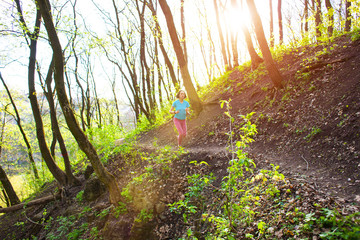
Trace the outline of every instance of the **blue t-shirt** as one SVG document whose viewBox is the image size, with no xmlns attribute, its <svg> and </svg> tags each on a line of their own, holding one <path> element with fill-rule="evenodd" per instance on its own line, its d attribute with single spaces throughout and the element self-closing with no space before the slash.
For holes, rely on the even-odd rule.
<svg viewBox="0 0 360 240">
<path fill-rule="evenodd" d="M 184 99 L 182 104 L 180 101 L 181 100 L 176 100 L 172 105 L 175 109 L 175 111 L 179 110 L 179 113 L 175 114 L 175 116 L 174 117 L 180 120 L 185 120 L 186 118 L 186 108 L 189 108 L 190 106 L 190 104 L 186 101 Z"/>
</svg>

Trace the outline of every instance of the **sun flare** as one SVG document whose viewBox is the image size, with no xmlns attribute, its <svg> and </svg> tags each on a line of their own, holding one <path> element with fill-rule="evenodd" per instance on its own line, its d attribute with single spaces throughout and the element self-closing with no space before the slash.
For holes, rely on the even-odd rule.
<svg viewBox="0 0 360 240">
<path fill-rule="evenodd" d="M 228 9 L 226 9 L 224 13 L 225 17 L 224 19 L 227 26 L 229 30 L 233 33 L 237 33 L 241 31 L 241 28 L 245 26 L 249 28 L 251 24 L 251 20 L 249 12 L 245 9 L 240 7 L 231 7 Z"/>
</svg>

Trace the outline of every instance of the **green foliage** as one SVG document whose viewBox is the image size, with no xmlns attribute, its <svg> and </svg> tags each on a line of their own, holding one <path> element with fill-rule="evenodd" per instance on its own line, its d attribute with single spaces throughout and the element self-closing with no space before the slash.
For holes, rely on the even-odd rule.
<svg viewBox="0 0 360 240">
<path fill-rule="evenodd" d="M 120 202 L 119 201 L 118 206 L 116 206 L 113 212 L 113 214 L 117 219 L 120 215 L 125 214 L 129 211 L 128 210 L 126 204 L 122 202 Z"/>
<path fill-rule="evenodd" d="M 92 239 L 100 239 L 99 234 L 99 229 L 98 231 L 97 227 L 93 227 L 92 229 L 91 227 L 90 234 L 92 237 Z"/>
<path fill-rule="evenodd" d="M 312 127 L 311 131 L 308 135 L 303 138 L 306 140 L 308 141 L 306 142 L 310 142 L 314 137 L 316 135 L 322 132 L 323 131 L 319 128 L 314 126 L 315 127 Z"/>
<path fill-rule="evenodd" d="M 107 209 L 104 209 L 99 213 L 94 216 L 101 218 L 99 219 L 103 219 L 108 216 L 110 212 L 110 208 L 105 208 Z"/>
<path fill-rule="evenodd" d="M 229 77 L 230 75 L 233 71 L 228 71 L 224 73 L 219 77 L 214 79 L 206 86 L 201 88 L 200 92 L 199 90 L 199 95 L 203 100 L 205 96 L 209 96 L 210 93 L 218 93 L 218 89 L 219 90 L 222 92 L 224 92 L 231 89 L 231 84 L 232 82 Z"/>
<path fill-rule="evenodd" d="M 318 235 L 322 239 L 329 239 L 333 240 L 338 239 L 359 239 L 360 235 L 360 224 L 359 213 L 352 214 L 344 217 L 335 209 L 322 208 L 316 215 L 313 211 L 307 214 L 303 214 L 305 217 L 300 229 L 306 233 L 310 233 L 316 228 L 320 228 L 324 230 Z"/>
<path fill-rule="evenodd" d="M 360 28 L 356 28 L 352 33 L 351 31 L 351 40 L 354 42 L 360 39 Z"/>
<path fill-rule="evenodd" d="M 83 223 L 79 226 L 74 227 L 77 220 L 78 220 L 77 216 L 73 215 L 72 215 L 68 217 L 60 216 L 59 215 L 55 221 L 51 218 L 49 220 L 46 224 L 45 229 L 48 230 L 53 230 L 46 234 L 46 239 L 53 240 L 63 239 L 76 240 L 80 238 L 88 229 L 89 224 L 87 223 Z M 57 228 L 54 228 L 53 225 L 57 225 Z"/>
<path fill-rule="evenodd" d="M 203 193 L 204 189 L 210 185 L 216 178 L 212 174 L 203 176 L 199 174 L 194 174 L 187 177 L 189 185 L 187 194 L 185 192 L 185 199 L 174 203 L 169 205 L 170 211 L 175 212 L 179 214 L 181 213 L 183 217 L 184 222 L 187 223 L 187 218 L 189 215 L 197 213 L 198 209 L 204 210 L 204 203 L 205 199 L 202 193 Z M 190 162 L 196 164 L 196 162 Z M 204 163 L 199 163 L 202 164 Z"/>
<path fill-rule="evenodd" d="M 139 120 L 137 122 L 136 128 L 130 132 L 127 133 L 127 138 L 132 139 L 136 137 L 136 135 L 154 128 L 159 126 L 167 122 L 171 119 L 172 116 L 168 112 L 171 106 L 172 102 L 171 100 L 168 102 L 164 103 L 162 107 L 157 109 L 154 113 L 155 117 L 154 123 L 153 121 L 151 124 L 144 114 L 141 115 Z"/>
<path fill-rule="evenodd" d="M 248 87 L 249 87 L 254 84 L 257 80 L 262 78 L 262 77 L 267 75 L 268 74 L 265 67 L 265 64 L 261 64 L 254 70 L 250 71 L 246 73 L 245 73 L 244 77 L 244 81 Z"/>
<path fill-rule="evenodd" d="M 359 213 L 344 217 L 334 209 L 324 209 L 320 211 L 303 213 L 297 208 L 290 208 L 288 202 L 293 192 L 291 188 L 285 189 L 281 186 L 290 186 L 282 173 L 278 172 L 279 167 L 273 165 L 271 170 L 262 169 L 257 171 L 253 160 L 249 158 L 245 150 L 252 141 L 252 137 L 256 134 L 256 126 L 251 123 L 252 113 L 245 116 L 240 116 L 243 121 L 239 128 L 240 132 L 240 140 L 235 142 L 230 141 L 234 146 L 230 148 L 234 156 L 229 162 L 228 173 L 222 180 L 220 188 L 212 186 L 214 179 L 211 174 L 202 174 L 198 173 L 188 176 L 188 187 L 183 199 L 169 205 L 171 211 L 182 215 L 183 219 L 187 226 L 184 233 L 187 239 L 240 239 L 277 239 L 276 232 L 281 232 L 285 238 L 298 239 L 311 235 L 315 229 L 321 230 L 318 236 L 323 239 L 358 239 L 360 234 L 359 227 Z M 230 112 L 231 108 L 230 101 L 222 101 L 222 108 L 226 103 L 228 111 L 224 114 L 230 118 L 229 124 L 233 124 L 235 119 Z M 319 128 L 313 128 L 308 138 L 310 139 L 320 132 Z M 261 209 L 272 208 L 270 213 L 262 213 Z M 234 134 L 230 127 L 229 138 Z M 320 208 L 320 204 L 314 203 L 315 208 Z M 195 166 L 202 164 L 194 161 Z M 246 229 L 253 229 L 248 233 Z M 272 206 L 263 206 L 268 203 Z M 296 199 L 301 198 L 297 194 Z M 279 225 L 281 218 L 283 223 Z M 240 231 L 243 235 L 237 235 Z"/>
<path fill-rule="evenodd" d="M 108 160 L 110 156 L 118 152 L 119 149 L 115 147 L 115 141 L 124 137 L 125 134 L 123 129 L 119 126 L 113 125 L 107 125 L 100 128 L 92 128 L 87 130 L 87 134 L 91 140 L 91 142 L 97 150 L 98 153 L 101 157 L 102 162 L 104 162 Z"/>
<path fill-rule="evenodd" d="M 141 222 L 145 223 L 147 222 L 153 218 L 153 214 L 152 210 L 148 210 L 142 209 L 135 219 L 134 221 L 137 222 Z"/>
<path fill-rule="evenodd" d="M 78 193 L 75 198 L 76 198 L 77 202 L 81 203 L 82 201 L 83 203 L 83 198 L 84 190 L 82 190 L 79 192 Z"/>
</svg>

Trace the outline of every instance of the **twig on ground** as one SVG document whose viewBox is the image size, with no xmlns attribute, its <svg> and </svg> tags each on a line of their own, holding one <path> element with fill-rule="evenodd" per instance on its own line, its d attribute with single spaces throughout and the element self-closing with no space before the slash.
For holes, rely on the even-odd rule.
<svg viewBox="0 0 360 240">
<path fill-rule="evenodd" d="M 301 156 L 306 163 L 307 165 L 307 169 L 308 171 L 308 166 L 309 166 L 308 162 L 303 156 L 302 154 Z"/>
</svg>

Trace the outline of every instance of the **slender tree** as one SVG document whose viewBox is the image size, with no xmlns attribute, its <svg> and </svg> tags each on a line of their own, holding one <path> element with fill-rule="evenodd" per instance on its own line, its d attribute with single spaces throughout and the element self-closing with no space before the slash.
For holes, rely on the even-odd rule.
<svg viewBox="0 0 360 240">
<path fill-rule="evenodd" d="M 259 64 L 263 62 L 263 59 L 256 53 L 251 36 L 248 28 L 245 24 L 241 24 L 241 29 L 244 35 L 247 47 L 251 60 L 251 66 L 254 71 L 259 65 Z M 245 7 L 244 6 L 242 1 L 241 4 L 241 8 Z"/>
<path fill-rule="evenodd" d="M 187 51 L 186 42 L 186 35 L 185 22 L 184 5 L 184 0 L 180 0 L 180 8 L 181 22 L 182 36 L 181 41 L 184 54 L 185 60 L 187 63 L 188 61 Z"/>
<path fill-rule="evenodd" d="M 233 63 L 232 67 L 236 67 L 239 66 L 238 56 L 237 41 L 237 32 L 231 31 L 230 32 L 230 36 L 232 49 Z M 237 4 L 236 0 L 231 0 L 231 6 L 236 9 Z"/>
<path fill-rule="evenodd" d="M 265 36 L 263 29 L 261 20 L 256 8 L 254 1 L 255 0 L 247 0 L 247 2 L 251 15 L 253 24 L 259 45 L 261 50 L 264 57 L 265 64 L 268 71 L 271 79 L 275 87 L 280 88 L 282 88 L 282 81 L 283 79 L 273 59 L 268 45 Z"/>
<path fill-rule="evenodd" d="M 3 169 L 1 165 L 0 166 L 0 181 L 4 189 L 3 193 L 8 207 L 10 205 L 15 205 L 19 203 L 20 203 L 20 201 L 11 183 L 8 178 L 6 173 Z M 1 127 L 0 138 L 0 156 L 1 158 L 2 148 L 2 144 L 4 135 L 4 131 L 6 123 L 6 111 L 4 111 L 4 113 Z M 6 105 L 5 109 L 7 107 Z"/>
<path fill-rule="evenodd" d="M 247 47 L 251 60 L 251 66 L 253 70 L 254 70 L 264 61 L 257 53 L 254 48 L 250 33 L 247 27 L 248 26 L 243 25 L 242 28 L 243 34 L 244 34 Z"/>
<path fill-rule="evenodd" d="M 117 204 L 121 199 L 121 192 L 114 176 L 105 169 L 94 147 L 90 142 L 87 137 L 81 129 L 76 119 L 67 97 L 64 81 L 64 62 L 62 48 L 53 23 L 48 0 L 38 0 L 37 3 L 42 15 L 49 38 L 53 52 L 55 67 L 55 85 L 59 102 L 69 129 L 75 138 L 81 150 L 86 154 L 99 178 L 108 188 L 110 197 L 110 203 Z"/>
<path fill-rule="evenodd" d="M 156 107 L 156 103 L 152 93 L 156 91 L 153 90 L 155 84 L 151 82 L 152 76 L 153 75 L 146 58 L 146 46 L 147 48 L 146 42 L 145 17 L 146 3 L 144 0 L 142 7 L 139 6 L 139 2 L 140 1 L 136 0 L 136 7 L 138 14 L 140 22 L 140 56 L 141 74 L 143 89 L 143 97 L 148 99 L 144 102 L 145 106 L 147 110 L 150 114 L 150 123 L 155 122 L 155 117 L 154 112 Z"/>
<path fill-rule="evenodd" d="M 316 33 L 316 37 L 318 41 L 321 36 L 321 28 L 320 30 L 322 22 L 321 19 L 321 0 L 315 0 L 315 21 Z"/>
<path fill-rule="evenodd" d="M 325 4 L 327 9 L 328 19 L 328 35 L 330 38 L 333 34 L 334 20 L 334 10 L 331 4 L 331 1 L 329 0 L 325 0 Z"/>
<path fill-rule="evenodd" d="M 199 114 L 202 110 L 202 104 L 200 99 L 191 80 L 190 74 L 187 65 L 177 34 L 171 11 L 166 1 L 167 0 L 159 0 L 160 5 L 165 16 L 171 40 L 176 54 L 180 69 L 184 84 L 186 90 L 188 94 L 190 101 L 195 112 L 195 114 Z"/>
<path fill-rule="evenodd" d="M 277 7 L 278 16 L 279 32 L 279 44 L 281 45 L 283 42 L 283 28 L 282 11 L 282 0 L 278 0 L 278 9 Z"/>
<path fill-rule="evenodd" d="M 220 22 L 219 12 L 218 8 L 218 4 L 217 0 L 213 0 L 213 1 L 215 12 L 218 31 L 221 45 L 221 50 L 224 63 L 226 70 L 229 66 L 229 63 L 227 59 L 226 47 L 224 38 L 223 33 L 222 26 Z"/>
<path fill-rule="evenodd" d="M 304 30 L 306 34 L 308 31 L 308 25 L 309 11 L 308 6 L 309 8 L 309 3 L 308 1 L 310 0 L 305 0 L 304 3 L 304 19 L 305 23 Z"/>
<path fill-rule="evenodd" d="M 349 32 L 351 29 L 352 20 L 351 13 L 351 9 L 350 11 L 351 5 L 351 1 L 353 0 L 346 0 L 345 7 L 345 31 Z"/>
<path fill-rule="evenodd" d="M 15 191 L 4 170 L 0 164 L 0 181 L 4 189 L 3 193 L 6 200 L 7 206 L 12 206 L 20 203 L 20 200 L 17 195 Z M 0 148 L 1 150 L 1 145 Z"/>
<path fill-rule="evenodd" d="M 39 179 L 38 171 L 36 167 L 35 161 L 33 157 L 32 150 L 30 143 L 24 130 L 22 126 L 21 118 L 11 94 L 0 72 L 0 78 L 4 86 L 12 105 L 14 110 L 15 114 L 14 118 L 20 131 L 24 141 L 27 148 L 27 152 L 29 159 L 34 174 L 34 178 Z"/>
<path fill-rule="evenodd" d="M 44 93 L 47 100 L 49 104 L 51 124 L 51 127 L 53 135 L 53 142 L 51 146 L 51 154 L 55 160 L 55 150 L 56 142 L 59 142 L 60 149 L 63 159 L 65 168 L 65 172 L 67 177 L 67 181 L 69 185 L 76 185 L 80 183 L 80 182 L 73 174 L 71 169 L 71 165 L 67 149 L 62 135 L 60 129 L 58 122 L 52 86 L 54 62 L 54 60 L 52 60 L 49 67 L 47 75 L 45 81 Z"/>
<path fill-rule="evenodd" d="M 32 34 L 27 27 L 25 21 L 23 17 L 21 6 L 19 0 L 16 0 L 17 9 L 19 14 L 20 21 L 22 24 L 25 37 L 28 37 L 30 44 L 29 43 L 30 53 L 28 71 L 28 77 L 29 97 L 32 110 L 36 126 L 36 133 L 40 150 L 43 158 L 47 165 L 47 166 L 54 177 L 59 183 L 59 184 L 63 186 L 67 185 L 67 179 L 66 175 L 56 164 L 46 143 L 44 130 L 43 123 L 39 106 L 37 98 L 37 94 L 35 88 L 35 67 L 36 63 L 37 43 L 38 38 L 40 30 L 41 22 L 41 14 L 39 10 L 36 11 L 36 16 L 34 30 Z"/>
<path fill-rule="evenodd" d="M 270 18 L 270 46 L 273 47 L 274 47 L 274 26 L 273 9 L 273 0 L 269 0 L 269 4 Z"/>
<path fill-rule="evenodd" d="M 179 82 L 175 74 L 174 68 L 166 51 L 164 47 L 162 35 L 162 31 L 158 21 L 158 19 L 155 7 L 152 1 L 153 0 L 149 0 L 149 2 L 147 5 L 149 8 L 152 14 L 152 16 L 155 22 L 155 32 L 154 34 L 157 38 L 159 42 L 159 46 L 162 54 L 163 55 L 166 66 L 168 69 L 175 91 L 178 91 L 179 89 Z"/>
</svg>

